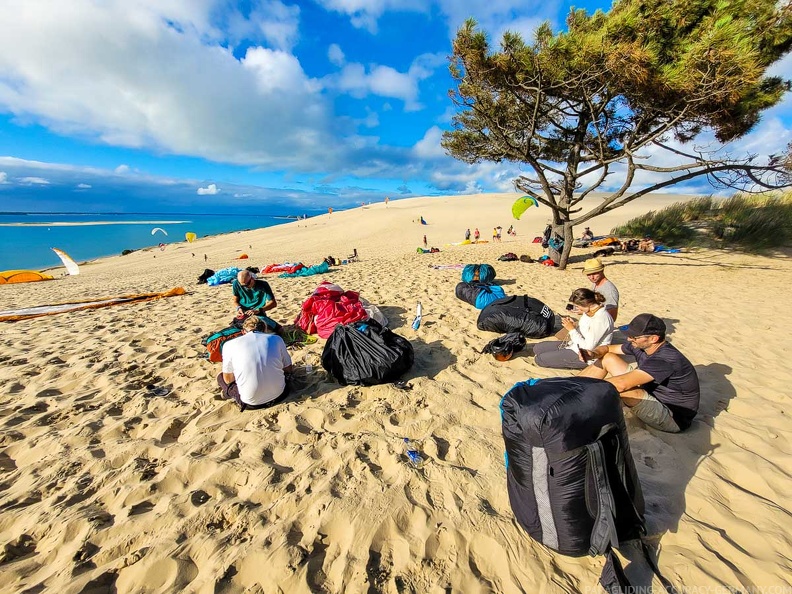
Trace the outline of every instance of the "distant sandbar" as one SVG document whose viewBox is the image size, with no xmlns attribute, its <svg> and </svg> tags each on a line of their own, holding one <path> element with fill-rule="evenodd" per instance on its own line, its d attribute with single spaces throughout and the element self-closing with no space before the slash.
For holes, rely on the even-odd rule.
<svg viewBox="0 0 792 594">
<path fill-rule="evenodd" d="M 190 223 L 193 221 L 150 221 L 97 221 L 75 222 L 24 222 L 0 223 L 0 227 L 15 227 L 19 226 L 34 227 L 48 227 L 55 226 L 59 227 L 78 226 L 115 225 L 154 225 L 177 224 L 183 224 Z"/>
</svg>

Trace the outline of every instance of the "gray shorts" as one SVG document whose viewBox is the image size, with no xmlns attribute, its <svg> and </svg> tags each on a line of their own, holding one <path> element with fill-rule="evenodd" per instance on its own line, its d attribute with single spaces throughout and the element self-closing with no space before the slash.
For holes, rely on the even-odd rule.
<svg viewBox="0 0 792 594">
<path fill-rule="evenodd" d="M 640 419 L 646 424 L 664 432 L 677 433 L 681 430 L 673 418 L 669 408 L 646 391 L 643 391 L 643 397 L 638 404 L 630 408 L 634 415 Z"/>
<path fill-rule="evenodd" d="M 669 408 L 645 390 L 640 390 L 643 397 L 638 404 L 630 408 L 634 415 L 648 425 L 664 432 L 677 433 L 681 430 L 675 421 Z M 628 365 L 628 372 L 639 368 L 635 362 Z"/>
</svg>

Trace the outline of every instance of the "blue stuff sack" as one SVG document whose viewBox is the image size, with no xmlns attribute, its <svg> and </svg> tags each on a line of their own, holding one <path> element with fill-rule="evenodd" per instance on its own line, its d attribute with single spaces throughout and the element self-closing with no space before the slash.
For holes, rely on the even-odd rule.
<svg viewBox="0 0 792 594">
<path fill-rule="evenodd" d="M 462 274 L 462 282 L 476 282 L 489 283 L 493 282 L 496 276 L 495 270 L 490 264 L 469 264 L 464 267 Z"/>
</svg>

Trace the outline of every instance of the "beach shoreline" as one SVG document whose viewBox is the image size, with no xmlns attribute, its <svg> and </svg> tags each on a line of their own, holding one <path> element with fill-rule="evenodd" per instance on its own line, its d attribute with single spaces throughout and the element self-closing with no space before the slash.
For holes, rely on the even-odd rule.
<svg viewBox="0 0 792 594">
<path fill-rule="evenodd" d="M 60 276 L 54 281 L 0 287 L 5 309 L 185 287 L 187 294 L 145 303 L 82 311 L 0 325 L 0 552 L 0 579 L 12 591 L 223 592 L 561 592 L 595 590 L 603 559 L 563 557 L 532 541 L 515 522 L 506 491 L 499 400 L 518 381 L 573 373 L 539 368 L 528 350 L 503 363 L 480 351 L 496 335 L 476 329 L 478 311 L 453 295 L 461 271 L 434 267 L 489 262 L 507 295 L 531 295 L 559 313 L 575 288 L 588 286 L 582 265 L 595 249 L 575 249 L 566 271 L 531 263 L 497 261 L 506 252 L 538 258 L 543 250 L 533 241 L 550 218 L 547 208 L 532 208 L 514 222 L 510 208 L 517 194 L 398 199 L 261 228 L 92 260 L 77 276 Z M 792 435 L 786 412 L 792 376 L 778 329 L 792 326 L 792 314 L 778 308 L 792 277 L 792 259 L 701 249 L 673 255 L 621 253 L 602 259 L 621 294 L 620 325 L 646 310 L 665 319 L 670 339 L 695 365 L 702 387 L 701 409 L 690 430 L 678 435 L 658 433 L 626 412 L 631 449 L 645 494 L 650 542 L 660 545 L 659 566 L 674 585 L 703 588 L 786 587 L 792 568 L 792 540 L 786 528 L 792 503 L 792 473 L 787 471 Z M 218 399 L 218 365 L 204 360 L 201 339 L 228 325 L 233 315 L 230 288 L 196 284 L 205 268 L 245 267 L 297 261 L 315 265 L 329 255 L 343 260 L 357 250 L 360 260 L 305 279 L 266 275 L 279 303 L 270 315 L 281 324 L 292 324 L 303 302 L 323 279 L 355 291 L 382 310 L 394 331 L 412 343 L 416 362 L 403 378 L 413 385 L 409 392 L 389 386 L 339 386 L 320 366 L 324 340 L 290 351 L 302 385 L 283 403 L 271 409 L 241 413 L 233 403 Z M 586 223 L 597 236 L 634 217 L 690 196 L 648 196 Z M 426 461 L 422 469 L 413 469 L 401 453 L 405 436 L 416 443 Z M 514 224 L 518 236 L 491 242 L 492 228 Z M 649 584 L 649 573 L 638 562 L 627 569 L 638 583 Z M 478 226 L 485 244 L 454 246 Z M 420 300 L 424 318 L 417 332 L 409 327 Z M 424 237 L 439 253 L 418 253 Z"/>
</svg>

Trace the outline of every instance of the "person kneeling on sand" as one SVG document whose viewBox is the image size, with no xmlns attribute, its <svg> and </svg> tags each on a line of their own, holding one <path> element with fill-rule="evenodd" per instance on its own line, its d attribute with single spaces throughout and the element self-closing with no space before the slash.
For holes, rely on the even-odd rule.
<svg viewBox="0 0 792 594">
<path fill-rule="evenodd" d="M 570 369 L 582 369 L 594 361 L 584 360 L 580 353 L 611 343 L 614 329 L 613 320 L 604 307 L 605 297 L 586 288 L 579 288 L 573 292 L 569 299 L 568 310 L 582 315 L 578 323 L 571 317 L 562 317 L 562 323 L 568 334 L 565 341 L 546 341 L 535 344 L 533 348 L 536 364 L 542 367 Z"/>
<path fill-rule="evenodd" d="M 289 382 L 287 376 L 293 369 L 292 362 L 283 339 L 271 333 L 267 325 L 259 321 L 257 317 L 252 316 L 245 319 L 242 328 L 243 335 L 225 343 L 223 349 L 222 372 L 218 375 L 217 380 L 224 398 L 235 400 L 242 410 L 266 408 L 284 400 L 289 394 Z"/>
<path fill-rule="evenodd" d="M 257 278 L 248 270 L 243 270 L 238 273 L 237 278 L 232 284 L 233 301 L 236 311 L 234 326 L 241 327 L 245 319 L 255 315 L 274 332 L 281 337 L 283 332 L 282 327 L 275 321 L 268 317 L 265 313 L 275 308 L 277 303 L 272 290 L 268 282 Z"/>
<path fill-rule="evenodd" d="M 621 345 L 599 346 L 587 353 L 582 351 L 584 358 L 598 360 L 581 372 L 579 376 L 606 379 L 619 391 L 623 404 L 631 409 L 635 415 L 646 424 L 662 431 L 676 433 L 688 428 L 698 411 L 700 396 L 699 380 L 694 367 L 685 356 L 665 339 L 666 325 L 661 319 L 649 313 L 644 313 L 635 317 L 627 327 L 628 343 Z M 636 364 L 629 364 L 620 355 L 635 356 Z"/>
</svg>

